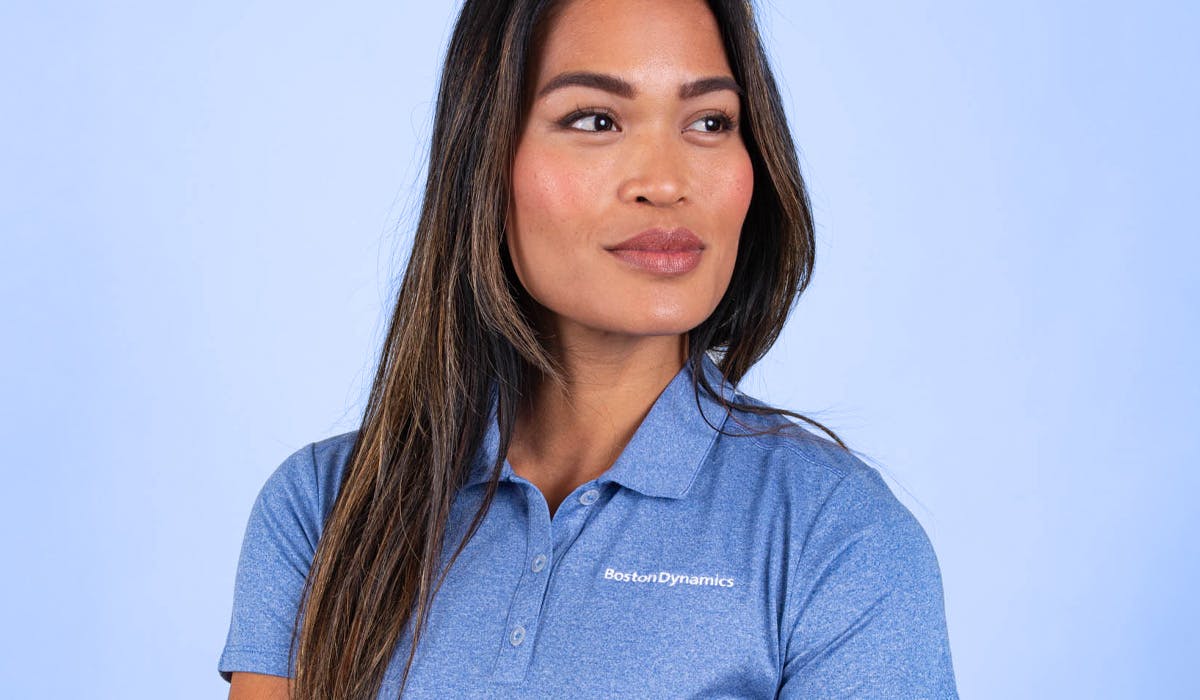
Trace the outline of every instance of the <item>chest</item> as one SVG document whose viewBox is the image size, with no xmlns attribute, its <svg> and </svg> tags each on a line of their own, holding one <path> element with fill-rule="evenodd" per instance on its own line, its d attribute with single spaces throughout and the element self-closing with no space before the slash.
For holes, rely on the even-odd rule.
<svg viewBox="0 0 1200 700">
<path fill-rule="evenodd" d="M 783 596 L 780 540 L 745 513 L 729 512 L 716 502 L 647 498 L 614 485 L 584 484 L 563 499 L 552 517 L 536 489 L 503 482 L 482 526 L 449 571 L 433 605 L 405 691 L 405 697 L 549 697 L 609 695 L 692 697 L 773 697 L 779 677 L 779 633 Z M 456 504 L 446 551 L 451 554 L 479 501 L 467 498 Z M 384 695 L 394 698 L 404 660 L 398 653 L 388 671 Z M 396 651 L 408 648 L 406 637 Z"/>
</svg>

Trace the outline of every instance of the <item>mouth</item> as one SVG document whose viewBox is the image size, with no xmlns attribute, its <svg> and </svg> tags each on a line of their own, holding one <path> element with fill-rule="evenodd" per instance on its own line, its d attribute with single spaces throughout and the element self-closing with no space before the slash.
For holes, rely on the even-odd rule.
<svg viewBox="0 0 1200 700">
<path fill-rule="evenodd" d="M 687 228 L 680 227 L 671 229 L 653 228 L 642 232 L 607 249 L 611 251 L 677 252 L 685 252 L 705 249 L 703 242 Z"/>
<path fill-rule="evenodd" d="M 697 236 L 686 228 L 663 229 L 655 228 L 638 234 L 612 247 L 606 249 L 620 260 L 638 270 L 658 275 L 683 275 L 698 266 L 705 246 Z"/>
</svg>

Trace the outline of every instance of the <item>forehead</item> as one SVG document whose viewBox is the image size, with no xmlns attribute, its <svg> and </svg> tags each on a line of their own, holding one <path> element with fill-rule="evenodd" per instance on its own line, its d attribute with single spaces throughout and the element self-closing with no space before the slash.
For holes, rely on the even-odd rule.
<svg viewBox="0 0 1200 700">
<path fill-rule="evenodd" d="M 563 71 L 586 70 L 618 75 L 635 84 L 651 89 L 656 83 L 674 91 L 681 82 L 703 76 L 731 74 L 716 19 L 704 0 L 567 0 L 550 20 L 538 58 L 537 85 L 542 84 Z"/>
</svg>

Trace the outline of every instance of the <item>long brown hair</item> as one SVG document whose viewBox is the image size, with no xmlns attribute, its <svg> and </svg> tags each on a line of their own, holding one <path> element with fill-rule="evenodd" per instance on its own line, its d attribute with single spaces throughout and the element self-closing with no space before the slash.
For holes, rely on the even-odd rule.
<svg viewBox="0 0 1200 700">
<path fill-rule="evenodd" d="M 504 240 L 513 156 L 526 111 L 528 69 L 551 12 L 562 0 L 466 0 L 452 35 L 441 75 L 424 197 L 412 250 L 397 298 L 362 421 L 333 507 L 325 523 L 297 611 L 292 641 L 295 663 L 292 696 L 298 700 L 365 699 L 377 696 L 393 652 L 409 625 L 413 630 L 400 688 L 404 688 L 432 600 L 445 573 L 477 530 L 491 504 L 514 427 L 517 407 L 539 380 L 562 383 L 562 373 L 531 321 L 531 300 L 515 276 Z M 742 136 L 753 163 L 755 183 L 729 288 L 711 316 L 688 334 L 688 353 L 698 402 L 701 389 L 732 409 L 761 414 L 785 414 L 817 426 L 844 448 L 837 435 L 815 421 L 790 411 L 728 401 L 709 384 L 701 367 L 704 352 L 713 352 L 725 381 L 735 385 L 775 342 L 794 304 L 809 282 L 814 260 L 813 220 L 784 111 L 748 0 L 709 0 L 734 76 L 745 91 Z M 494 396 L 501 442 L 482 504 L 448 563 L 440 561 L 450 508 L 484 435 Z"/>
</svg>

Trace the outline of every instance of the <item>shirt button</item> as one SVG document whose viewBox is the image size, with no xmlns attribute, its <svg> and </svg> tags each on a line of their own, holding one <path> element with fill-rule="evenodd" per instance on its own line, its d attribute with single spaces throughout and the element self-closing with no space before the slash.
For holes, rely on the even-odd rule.
<svg viewBox="0 0 1200 700">
<path fill-rule="evenodd" d="M 547 561 L 547 557 L 543 554 L 539 554 L 533 559 L 532 566 L 532 570 L 535 572 L 540 572 L 544 567 Z"/>
<path fill-rule="evenodd" d="M 599 495 L 598 491 L 592 488 L 591 490 L 585 491 L 579 498 L 580 503 L 584 505 L 590 505 L 596 501 Z"/>
<path fill-rule="evenodd" d="M 519 624 L 513 630 L 510 636 L 510 641 L 513 646 L 517 646 L 521 644 L 525 635 L 525 628 Z"/>
</svg>

